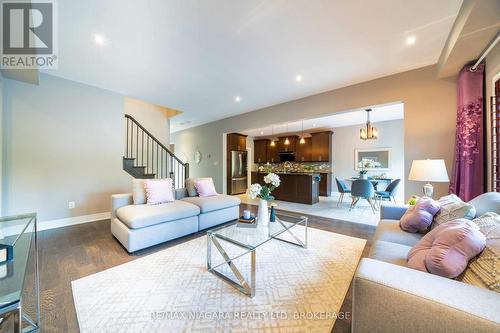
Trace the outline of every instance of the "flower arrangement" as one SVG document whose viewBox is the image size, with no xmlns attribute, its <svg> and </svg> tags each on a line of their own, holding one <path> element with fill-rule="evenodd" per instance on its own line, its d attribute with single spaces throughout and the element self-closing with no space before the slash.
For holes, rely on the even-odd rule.
<svg viewBox="0 0 500 333">
<path fill-rule="evenodd" d="M 359 173 L 360 175 L 364 175 L 366 174 L 368 170 L 367 169 L 379 168 L 381 167 L 381 163 L 375 161 L 370 159 L 363 158 L 359 163 L 358 161 L 358 168 L 360 169 Z"/>
<path fill-rule="evenodd" d="M 267 185 L 262 186 L 258 183 L 250 185 L 249 194 L 252 199 L 259 198 L 268 201 L 275 199 L 271 194 L 273 190 L 280 186 L 280 180 L 279 176 L 273 173 L 269 173 L 264 177 L 264 181 Z"/>
</svg>

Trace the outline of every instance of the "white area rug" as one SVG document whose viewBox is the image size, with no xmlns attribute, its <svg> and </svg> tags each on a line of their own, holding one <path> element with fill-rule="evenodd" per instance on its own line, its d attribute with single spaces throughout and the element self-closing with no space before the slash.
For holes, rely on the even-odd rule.
<svg viewBox="0 0 500 333">
<path fill-rule="evenodd" d="M 349 286 L 364 248 L 365 240 L 309 228 L 309 243 L 307 249 L 273 239 L 256 249 L 256 294 L 254 298 L 249 298 L 206 270 L 206 237 L 201 237 L 136 260 L 72 282 L 73 296 L 81 332 L 290 332 L 330 332 Z M 248 272 L 250 257 L 246 255 L 234 262 L 243 271 Z M 297 225 L 295 232 L 300 238 L 302 230 Z M 212 251 L 215 262 L 217 251 L 213 247 Z"/>
</svg>

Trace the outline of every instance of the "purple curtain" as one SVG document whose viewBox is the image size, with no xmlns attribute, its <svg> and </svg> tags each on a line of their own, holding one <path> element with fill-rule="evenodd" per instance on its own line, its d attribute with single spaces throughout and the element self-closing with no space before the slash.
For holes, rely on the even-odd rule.
<svg viewBox="0 0 500 333">
<path fill-rule="evenodd" d="M 455 158 L 449 192 L 457 194 L 463 201 L 468 201 L 484 192 L 484 169 L 483 100 L 484 64 L 480 64 L 474 72 L 470 71 L 470 66 L 465 66 L 459 74 L 457 85 L 457 114 L 456 133 Z"/>
</svg>

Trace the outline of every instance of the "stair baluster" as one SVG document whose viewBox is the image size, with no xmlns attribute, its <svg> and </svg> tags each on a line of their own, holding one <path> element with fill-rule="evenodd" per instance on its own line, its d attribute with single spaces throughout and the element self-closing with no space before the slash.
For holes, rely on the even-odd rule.
<svg viewBox="0 0 500 333">
<path fill-rule="evenodd" d="M 175 188 L 185 187 L 185 180 L 189 175 L 189 164 L 183 162 L 130 115 L 125 115 L 126 136 L 125 149 L 125 153 L 123 159 L 123 169 L 135 178 L 154 178 L 159 179 L 167 176 L 173 179 L 173 183 Z"/>
</svg>

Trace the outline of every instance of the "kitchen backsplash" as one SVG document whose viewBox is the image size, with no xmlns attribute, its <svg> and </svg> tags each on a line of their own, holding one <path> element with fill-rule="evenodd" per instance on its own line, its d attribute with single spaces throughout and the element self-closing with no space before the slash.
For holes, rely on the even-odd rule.
<svg viewBox="0 0 500 333">
<path fill-rule="evenodd" d="M 268 172 L 329 172 L 333 171 L 329 162 L 285 162 L 283 163 L 255 163 L 257 171 Z"/>
</svg>

